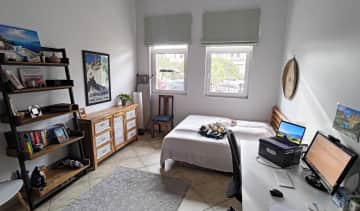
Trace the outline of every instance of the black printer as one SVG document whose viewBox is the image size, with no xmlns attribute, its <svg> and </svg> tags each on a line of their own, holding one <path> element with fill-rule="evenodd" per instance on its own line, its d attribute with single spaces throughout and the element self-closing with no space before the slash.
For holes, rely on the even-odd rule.
<svg viewBox="0 0 360 211">
<path fill-rule="evenodd" d="M 300 145 L 305 131 L 305 127 L 288 122 L 284 121 L 281 121 L 279 128 L 275 137 L 263 138 L 259 139 L 259 155 L 264 158 L 283 168 L 293 165 L 299 164 L 302 153 L 302 146 Z"/>
<path fill-rule="evenodd" d="M 289 166 L 298 164 L 300 160 L 302 152 L 302 148 L 300 145 L 296 146 L 292 146 L 285 144 L 278 140 L 273 137 L 268 138 L 260 139 L 259 148 L 259 154 L 262 158 L 263 157 L 277 165 L 283 168 L 285 168 Z"/>
</svg>

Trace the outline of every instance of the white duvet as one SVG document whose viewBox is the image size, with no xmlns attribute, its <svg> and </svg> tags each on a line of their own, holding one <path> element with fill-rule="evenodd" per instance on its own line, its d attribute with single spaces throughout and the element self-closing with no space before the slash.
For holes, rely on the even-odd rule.
<svg viewBox="0 0 360 211">
<path fill-rule="evenodd" d="M 163 167 L 166 159 L 171 159 L 210 169 L 225 172 L 232 172 L 231 154 L 227 139 L 226 137 L 222 139 L 218 140 L 201 136 L 198 132 L 201 125 L 219 122 L 223 123 L 234 132 L 240 147 L 240 140 L 257 140 L 261 137 L 268 137 L 274 135 L 274 131 L 269 124 L 261 122 L 247 121 L 237 120 L 237 125 L 233 127 L 230 127 L 231 119 L 212 116 L 190 115 L 177 125 L 169 134 L 165 136 L 162 146 L 161 158 L 160 162 Z"/>
</svg>

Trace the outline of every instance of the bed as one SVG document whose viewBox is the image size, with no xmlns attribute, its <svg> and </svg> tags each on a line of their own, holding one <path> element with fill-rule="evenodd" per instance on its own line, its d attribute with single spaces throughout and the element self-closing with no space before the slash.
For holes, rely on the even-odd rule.
<svg viewBox="0 0 360 211">
<path fill-rule="evenodd" d="M 199 135 L 198 130 L 201 125 L 217 122 L 221 122 L 228 126 L 234 133 L 238 141 L 241 140 L 245 140 L 252 141 L 257 140 L 261 137 L 266 137 L 274 135 L 276 129 L 281 121 L 282 120 L 287 120 L 285 116 L 281 113 L 277 107 L 274 106 L 270 123 L 251 121 L 236 120 L 236 126 L 231 127 L 230 125 L 231 119 L 227 118 L 213 116 L 193 115 L 188 116 L 173 129 L 170 133 L 165 136 L 163 141 L 160 162 L 162 168 L 163 168 L 167 159 L 183 162 L 205 168 L 223 172 L 232 172 L 232 166 L 230 149 L 226 137 L 219 140 L 209 138 Z"/>
</svg>

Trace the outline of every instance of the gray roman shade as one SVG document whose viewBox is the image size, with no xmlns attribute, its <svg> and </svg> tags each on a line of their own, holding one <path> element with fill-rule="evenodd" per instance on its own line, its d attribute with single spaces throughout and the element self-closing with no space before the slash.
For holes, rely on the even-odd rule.
<svg viewBox="0 0 360 211">
<path fill-rule="evenodd" d="M 177 14 L 175 15 L 169 15 L 157 16 L 145 17 L 144 24 L 144 39 L 145 45 L 170 44 L 191 44 L 191 36 L 192 14 Z"/>
<path fill-rule="evenodd" d="M 203 14 L 203 18 L 202 22 L 203 26 L 203 31 L 202 44 L 232 44 L 253 43 L 257 43 L 259 36 L 260 9 L 245 9 L 243 10 L 220 11 L 210 12 L 206 12 Z"/>
</svg>

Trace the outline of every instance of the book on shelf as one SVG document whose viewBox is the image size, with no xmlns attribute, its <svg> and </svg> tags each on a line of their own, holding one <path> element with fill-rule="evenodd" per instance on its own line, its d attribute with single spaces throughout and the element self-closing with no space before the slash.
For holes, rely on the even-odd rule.
<svg viewBox="0 0 360 211">
<path fill-rule="evenodd" d="M 38 130 L 20 131 L 17 134 L 19 138 L 19 142 L 18 144 L 21 151 L 21 152 L 30 154 L 30 155 L 40 150 L 44 147 L 48 145 L 49 145 L 47 138 L 46 129 L 42 129 Z M 10 132 L 6 132 L 5 135 L 7 141 L 8 149 L 16 149 L 16 146 L 14 140 L 15 140 L 12 133 Z"/>
</svg>

